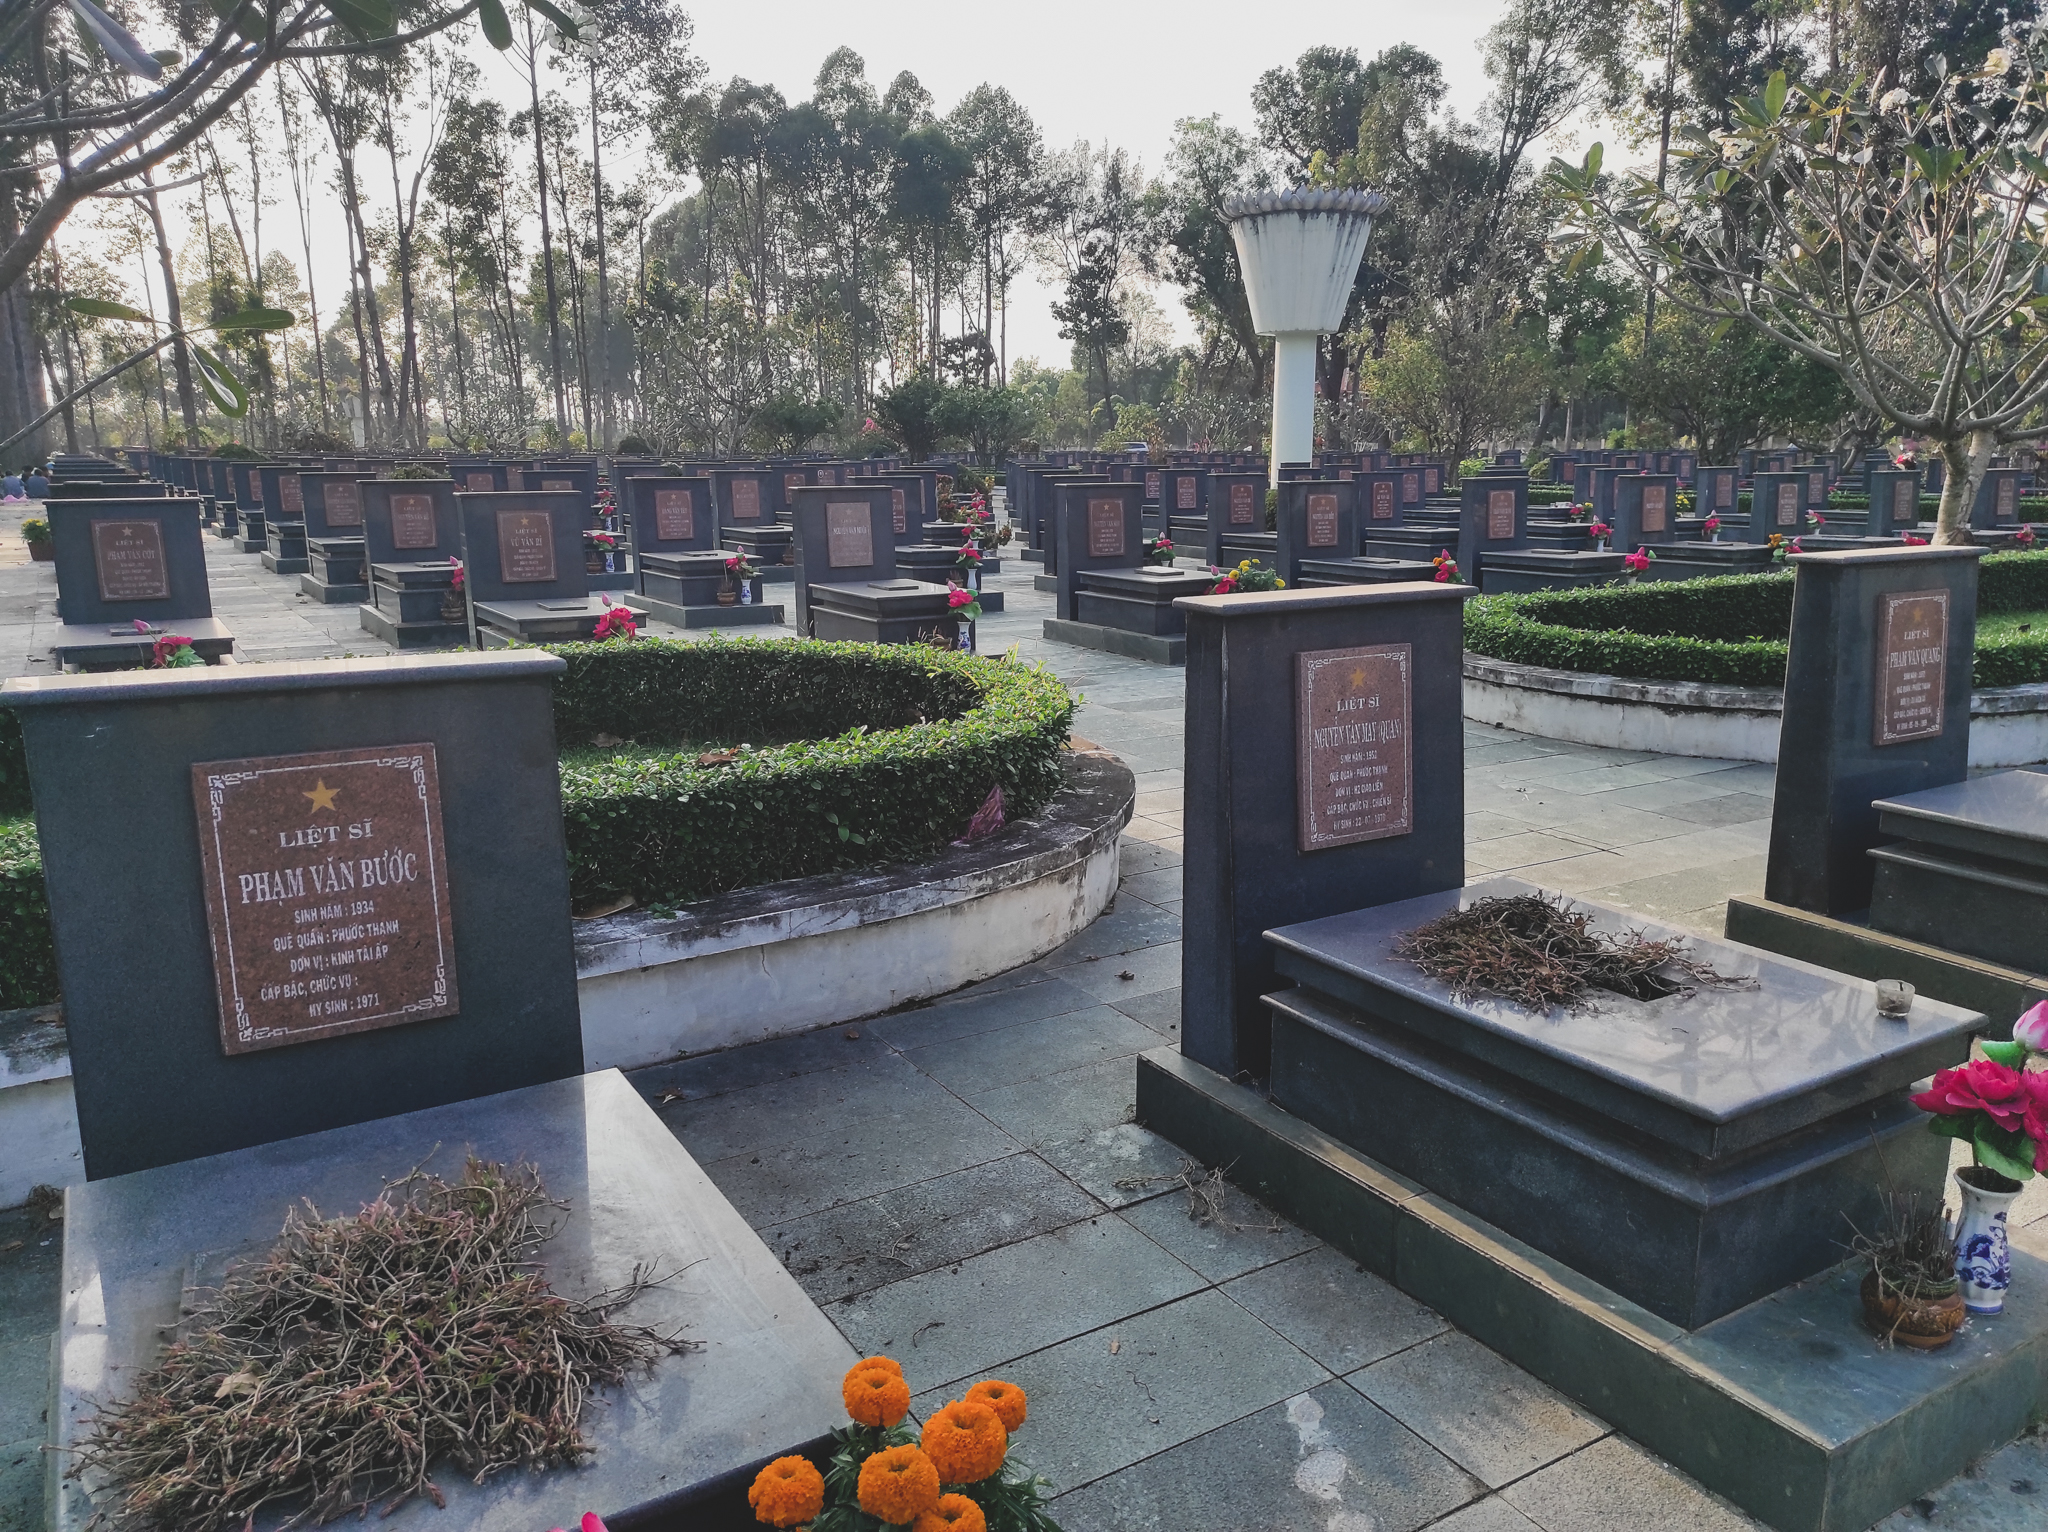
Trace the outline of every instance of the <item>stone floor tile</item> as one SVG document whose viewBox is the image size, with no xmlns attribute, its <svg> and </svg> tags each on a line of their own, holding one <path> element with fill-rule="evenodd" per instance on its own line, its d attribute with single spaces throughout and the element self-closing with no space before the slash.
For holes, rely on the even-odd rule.
<svg viewBox="0 0 2048 1532">
<path fill-rule="evenodd" d="M 1177 899 L 1181 896 L 1182 874 L 1178 866 L 1150 872 L 1134 874 L 1126 873 L 1119 886 L 1119 894 L 1127 892 L 1145 901 L 1157 903 L 1163 900 Z"/>
<path fill-rule="evenodd" d="M 1540 1532 L 1536 1525 L 1497 1494 L 1475 1502 L 1432 1526 L 1431 1532 Z"/>
<path fill-rule="evenodd" d="M 949 1089 L 966 1096 L 1040 1079 L 1087 1065 L 1136 1054 L 1158 1045 L 1158 1034 L 1107 1005 L 1097 1004 L 1089 1009 L 987 1031 L 912 1050 L 903 1056 L 914 1066 Z"/>
<path fill-rule="evenodd" d="M 1153 991 L 1112 1002 L 1118 1009 L 1167 1038 L 1177 1038 L 1181 1017 L 1181 991 L 1178 985 L 1170 989 Z"/>
<path fill-rule="evenodd" d="M 1441 1316 L 1333 1248 L 1325 1246 L 1227 1283 L 1224 1291 L 1314 1359 L 1340 1374 L 1352 1372 L 1441 1335 L 1452 1328 Z"/>
<path fill-rule="evenodd" d="M 1533 828 L 1529 822 L 1494 810 L 1468 811 L 1465 817 L 1465 834 L 1468 851 L 1481 842 L 1505 836 L 1519 835 Z"/>
<path fill-rule="evenodd" d="M 1097 1003 L 1091 995 L 1053 976 L 1005 990 L 945 998 L 927 1006 L 874 1017 L 861 1024 L 900 1050 L 911 1050 L 1023 1022 L 1043 1019 L 1087 1008 Z"/>
<path fill-rule="evenodd" d="M 665 1090 L 654 1095 L 655 1108 L 699 1160 L 721 1159 L 761 1142 L 759 1123 L 769 1118 L 799 1125 L 804 1136 L 829 1131 L 848 1122 L 871 1127 L 908 1118 L 947 1099 L 948 1093 L 896 1053 L 881 1047 L 839 1067 L 795 1074 L 711 1096 L 664 1102 Z"/>
<path fill-rule="evenodd" d="M 1133 818 L 1123 831 L 1126 840 L 1138 840 L 1156 843 L 1177 837 L 1181 833 L 1178 827 L 1170 827 L 1148 817 L 1141 816 Z"/>
<path fill-rule="evenodd" d="M 1503 1490 L 1501 1495 L 1546 1532 L 1729 1532 L 1763 1532 L 1763 1525 L 1702 1489 L 1696 1483 L 1626 1439 L 1611 1436 Z"/>
<path fill-rule="evenodd" d="M 1476 1481 L 1378 1409 L 1338 1384 L 1324 1384 L 1161 1453 L 1056 1500 L 1052 1512 L 1066 1532 L 1345 1532 L 1412 1532 L 1482 1493 Z"/>
<path fill-rule="evenodd" d="M 845 1026 L 832 1026 L 635 1070 L 630 1078 L 650 1103 L 664 1098 L 694 1101 L 826 1070 L 847 1068 L 881 1059 L 890 1051 L 887 1043 L 868 1022 L 853 1028 L 861 1035 L 849 1038 Z"/>
<path fill-rule="evenodd" d="M 1165 813 L 1178 813 L 1183 807 L 1184 789 L 1177 787 L 1137 792 L 1133 808 L 1136 814 L 1156 817 Z"/>
<path fill-rule="evenodd" d="M 0 1532 L 44 1532 L 44 1478 L 46 1466 L 43 1435 L 0 1446 Z"/>
<path fill-rule="evenodd" d="M 1057 976 L 1105 1001 L 1116 1002 L 1181 984 L 1181 946 L 1177 933 L 1175 940 L 1094 962 L 1086 962 L 1059 969 Z"/>
<path fill-rule="evenodd" d="M 1097 1199 L 1114 1208 L 1163 1195 L 1195 1164 L 1182 1149 L 1151 1130 L 1125 1121 L 1068 1139 L 1038 1143 L 1035 1151 Z"/>
<path fill-rule="evenodd" d="M 1169 1185 L 1167 1194 L 1129 1207 L 1122 1216 L 1212 1283 L 1222 1283 L 1320 1247 L 1320 1240 L 1276 1215 L 1240 1189 L 1218 1178 L 1211 1180 L 1196 1166 L 1188 1190 Z"/>
<path fill-rule="evenodd" d="M 27 1387 L 0 1386 L 0 1442 L 13 1442 L 44 1436 L 47 1429 L 45 1417 L 52 1351 L 50 1334 L 43 1333 L 0 1344 L 0 1379 L 29 1379 L 42 1386 Z"/>
<path fill-rule="evenodd" d="M 1147 901 L 1129 903 L 1115 902 L 1086 928 L 1038 960 L 1033 966 L 1047 970 L 1058 970 L 1092 959 L 1102 959 L 1180 939 L 1180 924 L 1177 918 L 1166 914 Z"/>
<path fill-rule="evenodd" d="M 0 1345 L 33 1338 L 45 1344 L 60 1315 L 59 1287 L 62 1252 L 62 1224 L 39 1211 L 24 1208 L 0 1213 Z"/>
<path fill-rule="evenodd" d="M 1666 815 L 1700 825 L 1721 826 L 1761 821 L 1768 824 L 1772 811 L 1772 802 L 1769 795 L 1745 791 L 1726 793 L 1702 798 L 1694 802 L 1673 804 L 1662 811 Z"/>
<path fill-rule="evenodd" d="M 1471 1338 L 1453 1330 L 1349 1375 L 1347 1381 L 1492 1488 L 1525 1476 L 1605 1435 L 1608 1428 L 1547 1386 Z"/>
<path fill-rule="evenodd" d="M 817 1302 L 839 1299 L 1057 1229 L 1100 1213 L 1102 1206 L 1034 1155 L 1013 1155 L 760 1230 L 764 1240 Z"/>
<path fill-rule="evenodd" d="M 887 1354 L 899 1362 L 914 1392 L 923 1393 L 1001 1371 L 1020 1357 L 1186 1296 L 1204 1285 L 1192 1270 L 1114 1214 L 1105 1214 L 826 1306 L 826 1312 L 862 1355 Z M 1041 1413 L 1029 1383 L 1001 1372 L 1033 1396 L 1034 1415 Z"/>
<path fill-rule="evenodd" d="M 899 1117 L 862 1117 L 821 1133 L 786 1138 L 773 1128 L 757 1133 L 757 1148 L 717 1160 L 697 1159 L 729 1201 L 757 1229 L 1004 1157 L 1020 1149 L 1014 1138 L 949 1093 L 916 1111 Z M 682 1133 L 679 1140 L 690 1150 L 690 1137 Z"/>
<path fill-rule="evenodd" d="M 1873 1532 L 1924 1532 L 1930 1525 L 1945 1532 L 2010 1532 L 2048 1527 L 2048 1429 L 2041 1428 L 1979 1461 L 1964 1474 L 1878 1523 Z"/>
<path fill-rule="evenodd" d="M 1030 1399 L 1030 1418 L 1014 1440 L 1013 1455 L 1020 1464 L 1050 1479 L 1056 1491 L 1081 1486 L 1329 1381 L 1327 1373 L 1221 1294 L 1208 1290 L 1002 1364 L 1000 1376 L 1024 1390 Z M 942 1391 L 916 1401 L 921 1408 L 945 1402 Z"/>
<path fill-rule="evenodd" d="M 1725 910 L 1727 898 L 1739 893 L 1758 894 L 1762 893 L 1767 858 L 1761 854 L 1734 858 L 1683 871 L 1649 876 L 1583 890 L 1586 898 L 1620 907 L 1656 919 L 1685 923 L 1678 918 L 1708 909 Z M 1710 927 L 1697 927 L 1707 934 L 1720 935 L 1722 923 L 1717 916 Z"/>
<path fill-rule="evenodd" d="M 1507 871 L 1583 855 L 1598 848 L 1588 842 L 1566 838 L 1553 833 L 1531 831 L 1492 839 L 1468 849 L 1468 857 L 1476 858 L 1495 869 Z"/>
<path fill-rule="evenodd" d="M 1181 866 L 1181 857 L 1177 849 L 1168 849 L 1154 842 L 1125 838 L 1121 840 L 1119 850 L 1120 874 L 1125 877 L 1145 874 L 1170 868 L 1177 869 Z"/>
<path fill-rule="evenodd" d="M 1128 1054 L 971 1096 L 968 1104 L 1025 1146 L 1035 1148 L 1061 1143 L 1129 1122 L 1135 1111 L 1136 1064 Z"/>
</svg>

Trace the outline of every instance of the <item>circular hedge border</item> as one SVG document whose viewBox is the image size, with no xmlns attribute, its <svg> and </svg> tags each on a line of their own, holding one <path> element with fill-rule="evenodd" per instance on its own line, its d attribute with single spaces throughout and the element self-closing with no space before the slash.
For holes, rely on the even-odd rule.
<svg viewBox="0 0 2048 1532">
<path fill-rule="evenodd" d="M 1794 575 L 1790 569 L 1773 573 L 1480 597 L 1466 603 L 1464 645 L 1475 654 L 1530 666 L 1631 678 L 1776 688 L 1784 686 Z M 1980 563 L 1979 610 L 1983 614 L 2048 609 L 2048 552 L 1988 554 Z M 1978 640 L 1972 679 L 1976 687 L 2000 687 L 2048 681 L 2048 634 L 2006 634 Z"/>
</svg>

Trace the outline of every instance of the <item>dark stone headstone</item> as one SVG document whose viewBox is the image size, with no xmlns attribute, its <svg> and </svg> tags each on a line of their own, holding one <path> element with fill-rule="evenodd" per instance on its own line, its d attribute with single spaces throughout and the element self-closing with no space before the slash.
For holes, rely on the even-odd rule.
<svg viewBox="0 0 2048 1532">
<path fill-rule="evenodd" d="M 1932 546 L 1795 555 L 1796 579 L 1765 896 L 1775 902 L 1827 915 L 1861 911 L 1869 906 L 1873 871 L 1867 853 L 1883 839 L 1872 802 L 1964 780 L 1967 771 L 1979 549 Z"/>
<path fill-rule="evenodd" d="M 258 469 L 261 496 L 269 523 L 302 523 L 305 518 L 303 490 L 300 481 L 302 470 L 294 466 L 280 465 L 261 465 Z"/>
<path fill-rule="evenodd" d="M 1265 515 L 1267 475 L 1256 472 L 1227 472 L 1210 474 L 1207 484 L 1208 501 L 1203 556 L 1210 566 L 1223 566 L 1230 562 L 1223 556 L 1226 539 L 1265 533 Z"/>
<path fill-rule="evenodd" d="M 507 465 L 476 461 L 450 462 L 449 469 L 456 488 L 463 493 L 483 493 L 506 491 L 509 487 L 509 476 L 512 471 Z"/>
<path fill-rule="evenodd" d="M 1805 478 L 1802 474 L 1761 471 L 1752 478 L 1751 493 L 1750 539 L 1762 543 L 1775 534 L 1791 541 L 1806 529 L 1806 495 Z"/>
<path fill-rule="evenodd" d="M 1529 547 L 1527 483 L 1525 474 L 1477 474 L 1462 480 L 1455 555 L 1463 580 L 1483 588 L 1483 572 L 1488 552 L 1508 552 Z"/>
<path fill-rule="evenodd" d="M 1403 524 L 1403 497 L 1399 470 L 1374 470 L 1358 472 L 1352 481 L 1357 487 L 1359 519 L 1366 537 L 1374 532 L 1398 527 Z"/>
<path fill-rule="evenodd" d="M 877 484 L 887 486 L 890 492 L 890 523 L 892 539 L 899 547 L 922 544 L 925 539 L 925 527 L 934 517 L 935 502 L 932 495 L 934 476 L 920 473 L 857 474 L 848 476 L 847 483 L 852 486 L 864 487 Z"/>
<path fill-rule="evenodd" d="M 53 501 L 44 506 L 54 545 L 60 616 L 66 628 L 130 628 L 137 619 L 159 630 L 162 624 L 211 617 L 212 607 L 200 527 L 199 500 L 189 497 L 142 497 L 128 500 Z"/>
<path fill-rule="evenodd" d="M 587 508 L 594 506 L 597 492 L 597 471 L 594 464 L 544 464 L 536 468 L 523 470 L 518 475 L 518 488 L 528 491 L 571 491 L 581 496 Z"/>
<path fill-rule="evenodd" d="M 303 472 L 298 476 L 307 540 L 364 539 L 364 505 L 360 482 L 363 476 L 357 470 L 336 472 Z"/>
<path fill-rule="evenodd" d="M 88 1177 L 96 1179 L 579 1074 L 583 1068 L 550 692 L 560 659 L 522 653 L 500 657 L 363 659 L 163 673 L 6 681 L 0 699 L 20 712 L 34 794 Z M 121 833 L 109 834 L 107 805 L 124 805 Z M 137 889 L 147 889 L 148 918 L 137 917 Z"/>
<path fill-rule="evenodd" d="M 1713 516 L 1722 519 L 1724 532 L 1734 531 L 1733 523 L 1737 515 L 1740 471 L 1736 466 L 1698 466 L 1694 482 L 1696 495 L 1695 505 L 1697 513 L 1703 517 Z"/>
<path fill-rule="evenodd" d="M 713 487 L 719 528 L 734 527 L 752 529 L 771 524 L 776 520 L 776 507 L 782 503 L 778 479 L 767 470 L 743 469 L 711 469 L 708 474 Z"/>
<path fill-rule="evenodd" d="M 464 560 L 471 600 L 475 603 L 581 601 L 590 595 L 583 534 L 587 513 L 577 491 L 458 493 L 455 499 L 464 530 Z"/>
<path fill-rule="evenodd" d="M 1465 877 L 1462 693 L 1462 605 L 1470 587 L 1419 583 L 1187 598 L 1178 603 L 1186 615 L 1186 748 L 1182 1052 L 1226 1077 L 1267 1070 L 1270 1021 L 1258 997 L 1280 985 L 1264 932 L 1278 926 L 1461 886 Z"/>
<path fill-rule="evenodd" d="M 433 563 L 462 557 L 462 529 L 455 499 L 455 480 L 378 479 L 360 481 L 366 558 L 371 565 Z"/>
<path fill-rule="evenodd" d="M 1357 481 L 1289 481 L 1280 486 L 1276 518 L 1276 570 L 1289 589 L 1301 583 L 1301 561 L 1350 559 L 1360 552 L 1361 538 L 1357 512 Z"/>
<path fill-rule="evenodd" d="M 1870 907 L 1872 928 L 2025 971 L 2039 972 L 2043 965 L 2043 933 L 2048 931 L 2048 772 L 2009 771 L 1876 801 L 1880 834 L 1897 840 L 1872 848 L 1875 878 Z"/>
<path fill-rule="evenodd" d="M 1114 482 L 1066 482 L 1057 487 L 1058 507 L 1056 617 L 1079 621 L 1077 575 L 1082 571 L 1132 569 L 1143 563 L 1142 484 Z"/>
<path fill-rule="evenodd" d="M 1915 469 L 1897 469 L 1873 464 L 1866 471 L 1869 501 L 1866 535 L 1892 537 L 1913 529 L 1920 519 L 1920 473 Z"/>
<path fill-rule="evenodd" d="M 829 488 L 815 485 L 798 485 L 793 504 L 795 567 L 796 626 L 801 634 L 810 631 L 810 585 L 845 584 L 890 580 L 897 577 L 892 499 L 889 487 L 874 485 Z"/>
<path fill-rule="evenodd" d="M 2020 470 L 2012 468 L 1995 468 L 1986 470 L 1979 484 L 1969 521 L 1972 529 L 2016 528 L 2019 520 Z"/>
<path fill-rule="evenodd" d="M 1678 484 L 1675 476 L 1667 474 L 1629 474 L 1615 480 L 1611 518 L 1613 547 L 1628 554 L 1641 547 L 1669 544 L 1677 541 L 1677 506 Z"/>
<path fill-rule="evenodd" d="M 713 504 L 711 482 L 708 477 L 653 475 L 635 475 L 622 485 L 636 555 L 707 551 L 717 548 L 718 519 Z"/>
</svg>

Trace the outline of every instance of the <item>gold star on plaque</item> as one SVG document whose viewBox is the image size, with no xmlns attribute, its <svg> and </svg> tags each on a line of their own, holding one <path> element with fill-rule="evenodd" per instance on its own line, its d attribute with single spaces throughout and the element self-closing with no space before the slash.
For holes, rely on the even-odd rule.
<svg viewBox="0 0 2048 1532">
<path fill-rule="evenodd" d="M 1354 668 L 1350 678 L 1352 688 L 1359 688 L 1365 684 L 1366 673 L 1362 666 Z"/>
<path fill-rule="evenodd" d="M 316 779 L 316 789 L 301 794 L 311 800 L 312 806 L 308 813 L 324 809 L 331 811 L 336 809 L 335 798 L 338 790 L 327 788 L 322 779 Z"/>
</svg>

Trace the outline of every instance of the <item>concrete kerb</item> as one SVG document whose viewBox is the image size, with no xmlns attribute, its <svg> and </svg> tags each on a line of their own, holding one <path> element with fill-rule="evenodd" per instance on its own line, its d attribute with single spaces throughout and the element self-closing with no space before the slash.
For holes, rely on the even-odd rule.
<svg viewBox="0 0 2048 1532">
<path fill-rule="evenodd" d="M 1524 665 L 1467 652 L 1464 659 L 1464 713 L 1469 719 L 1551 739 L 1599 747 L 1708 758 L 1776 762 L 1783 689 L 1637 679 Z M 2048 683 L 1975 690 L 1971 703 L 1970 766 L 1982 769 L 2026 765 L 2048 760 Z"/>
</svg>

